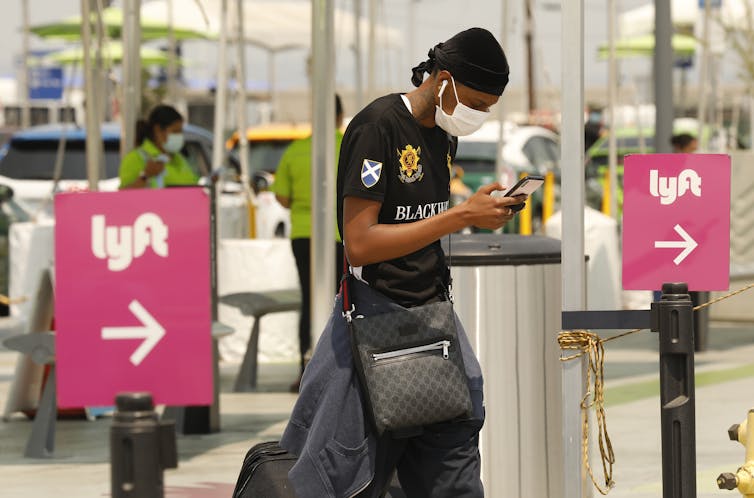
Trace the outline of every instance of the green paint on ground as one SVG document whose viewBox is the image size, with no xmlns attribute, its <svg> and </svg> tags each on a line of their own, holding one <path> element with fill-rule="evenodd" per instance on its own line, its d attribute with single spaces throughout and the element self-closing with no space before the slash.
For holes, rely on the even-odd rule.
<svg viewBox="0 0 754 498">
<path fill-rule="evenodd" d="M 607 386 L 605 390 L 605 402 L 606 406 L 615 406 L 651 397 L 659 397 L 659 379 L 654 379 L 612 387 Z M 750 364 L 734 368 L 697 373 L 695 377 L 695 384 L 697 388 L 750 377 L 754 377 L 754 364 Z"/>
</svg>

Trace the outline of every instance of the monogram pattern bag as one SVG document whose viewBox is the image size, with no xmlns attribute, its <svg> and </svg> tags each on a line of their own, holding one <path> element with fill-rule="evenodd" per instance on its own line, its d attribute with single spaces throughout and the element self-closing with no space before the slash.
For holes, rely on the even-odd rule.
<svg viewBox="0 0 754 498">
<path fill-rule="evenodd" d="M 378 433 L 413 428 L 470 416 L 473 411 L 451 300 L 365 317 L 351 304 L 348 294 L 348 280 L 353 277 L 347 276 L 343 281 L 343 313 L 350 326 L 355 366 L 365 395 L 367 410 Z"/>
</svg>

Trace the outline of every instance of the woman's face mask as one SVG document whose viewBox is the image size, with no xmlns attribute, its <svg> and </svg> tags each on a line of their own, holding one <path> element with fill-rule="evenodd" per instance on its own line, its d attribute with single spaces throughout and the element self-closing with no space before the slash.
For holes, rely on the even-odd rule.
<svg viewBox="0 0 754 498">
<path fill-rule="evenodd" d="M 481 111 L 473 109 L 461 103 L 458 97 L 454 80 L 451 76 L 451 80 L 457 104 L 452 114 L 448 115 L 442 108 L 442 99 L 444 91 L 447 85 L 447 80 L 443 81 L 439 93 L 440 105 L 436 106 L 435 119 L 436 124 L 452 136 L 463 136 L 472 134 L 480 128 L 489 115 L 489 111 Z"/>
<path fill-rule="evenodd" d="M 184 138 L 183 133 L 169 133 L 166 140 L 164 147 L 165 151 L 174 154 L 179 152 L 183 148 L 184 142 Z"/>
</svg>

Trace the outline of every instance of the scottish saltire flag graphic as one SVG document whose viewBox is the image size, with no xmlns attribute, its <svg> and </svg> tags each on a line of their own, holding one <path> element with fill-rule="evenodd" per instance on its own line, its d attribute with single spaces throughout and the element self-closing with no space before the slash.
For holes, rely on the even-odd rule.
<svg viewBox="0 0 754 498">
<path fill-rule="evenodd" d="M 364 159 L 361 171 L 361 179 L 363 184 L 368 188 L 370 188 L 377 184 L 381 176 L 382 164 L 383 163 L 367 159 Z"/>
</svg>

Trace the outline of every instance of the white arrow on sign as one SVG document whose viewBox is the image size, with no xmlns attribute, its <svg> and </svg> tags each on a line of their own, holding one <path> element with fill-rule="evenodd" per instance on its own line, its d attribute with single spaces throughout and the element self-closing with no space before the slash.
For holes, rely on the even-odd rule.
<svg viewBox="0 0 754 498">
<path fill-rule="evenodd" d="M 141 322 L 144 326 L 128 327 L 103 327 L 101 333 L 102 338 L 106 340 L 135 339 L 144 339 L 137 349 L 133 352 L 130 358 L 131 363 L 138 366 L 164 336 L 166 331 L 156 320 L 137 300 L 133 300 L 129 305 L 129 309 Z"/>
<path fill-rule="evenodd" d="M 681 236 L 683 240 L 669 241 L 655 241 L 655 248 L 684 248 L 673 260 L 675 265 L 679 265 L 699 244 L 677 223 L 674 227 L 675 231 Z"/>
</svg>

